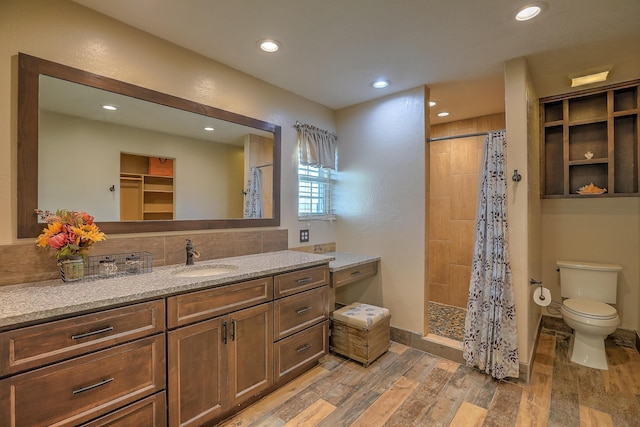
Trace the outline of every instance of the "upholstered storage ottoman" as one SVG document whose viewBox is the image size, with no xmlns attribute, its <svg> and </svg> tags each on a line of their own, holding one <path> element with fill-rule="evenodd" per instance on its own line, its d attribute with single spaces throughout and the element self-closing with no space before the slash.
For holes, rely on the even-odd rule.
<svg viewBox="0 0 640 427">
<path fill-rule="evenodd" d="M 366 367 L 390 348 L 390 314 L 388 309 L 371 305 L 356 302 L 333 312 L 330 346 L 331 351 L 345 356 L 361 363 Z"/>
</svg>

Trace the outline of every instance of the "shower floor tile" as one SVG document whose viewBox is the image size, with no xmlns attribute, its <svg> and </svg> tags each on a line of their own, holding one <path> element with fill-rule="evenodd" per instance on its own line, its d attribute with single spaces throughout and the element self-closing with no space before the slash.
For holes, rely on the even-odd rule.
<svg viewBox="0 0 640 427">
<path fill-rule="evenodd" d="M 428 310 L 429 314 L 429 333 L 448 338 L 453 340 L 462 342 L 464 337 L 464 326 L 466 313 L 466 309 L 433 302 L 429 302 Z"/>
</svg>

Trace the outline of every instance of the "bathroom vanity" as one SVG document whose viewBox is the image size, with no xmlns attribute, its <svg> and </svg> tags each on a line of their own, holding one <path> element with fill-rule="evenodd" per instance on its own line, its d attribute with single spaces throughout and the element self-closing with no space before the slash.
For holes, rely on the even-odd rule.
<svg viewBox="0 0 640 427">
<path fill-rule="evenodd" d="M 331 257 L 291 251 L 283 251 L 204 262 L 191 267 L 162 266 L 147 274 L 86 282 L 67 282 L 53 281 L 1 287 L 0 294 L 0 425 L 177 425 L 201 425 L 225 418 L 311 368 L 328 350 L 328 306 Z M 191 272 L 208 267 L 212 275 L 190 276 Z"/>
<path fill-rule="evenodd" d="M 376 256 L 343 252 L 330 252 L 323 254 L 334 259 L 329 263 L 330 277 L 330 289 L 329 298 L 330 316 L 333 312 L 336 305 L 336 290 L 337 288 L 353 284 L 374 276 L 378 273 L 380 258 Z"/>
</svg>

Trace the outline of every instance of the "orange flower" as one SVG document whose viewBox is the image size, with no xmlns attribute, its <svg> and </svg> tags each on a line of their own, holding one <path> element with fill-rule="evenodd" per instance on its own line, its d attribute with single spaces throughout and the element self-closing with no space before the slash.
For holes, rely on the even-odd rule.
<svg viewBox="0 0 640 427">
<path fill-rule="evenodd" d="M 49 211 L 44 211 L 37 209 L 35 211 L 47 225 L 43 230 L 36 240 L 37 247 L 50 247 L 57 250 L 57 259 L 80 255 L 84 256 L 84 252 L 94 243 L 105 240 L 106 238 L 105 234 L 100 231 L 97 225 L 93 222 L 94 217 L 85 212 L 78 212 L 70 210 L 59 210 L 54 214 Z"/>
</svg>

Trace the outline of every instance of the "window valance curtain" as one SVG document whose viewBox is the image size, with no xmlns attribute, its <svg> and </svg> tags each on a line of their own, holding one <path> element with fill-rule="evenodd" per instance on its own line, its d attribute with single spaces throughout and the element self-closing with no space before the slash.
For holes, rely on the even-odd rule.
<svg viewBox="0 0 640 427">
<path fill-rule="evenodd" d="M 302 165 L 332 169 L 336 170 L 336 151 L 337 135 L 328 131 L 320 129 L 308 124 L 295 123 L 294 127 L 297 131 L 299 152 L 299 160 Z"/>
</svg>

